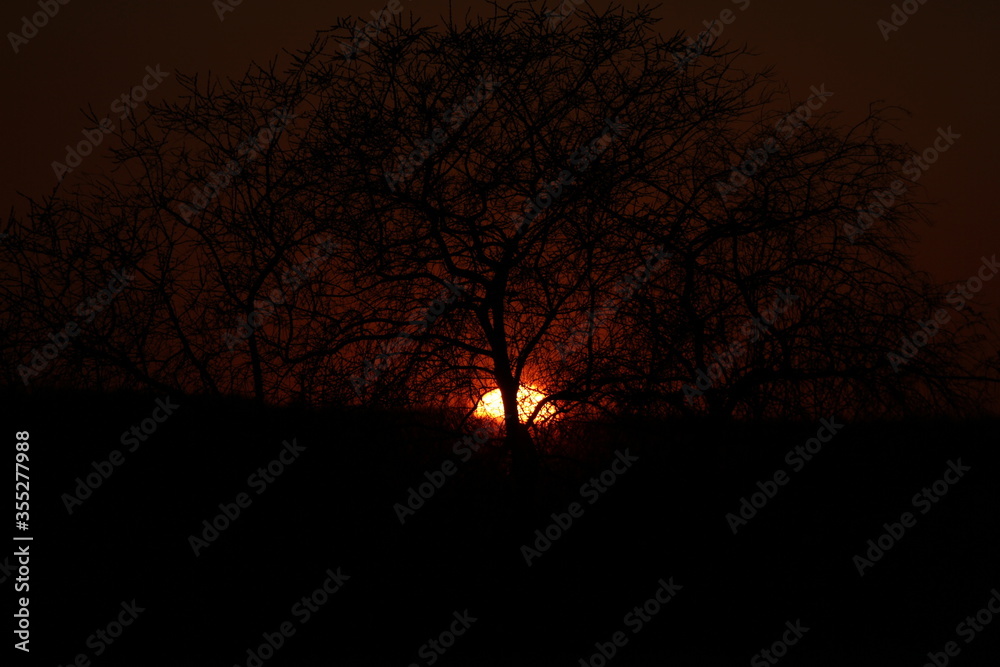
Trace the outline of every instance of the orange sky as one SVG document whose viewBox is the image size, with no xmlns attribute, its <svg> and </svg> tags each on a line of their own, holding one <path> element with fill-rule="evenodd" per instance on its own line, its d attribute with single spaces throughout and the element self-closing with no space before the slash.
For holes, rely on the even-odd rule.
<svg viewBox="0 0 1000 667">
<path fill-rule="evenodd" d="M 806 3 L 799 0 L 698 0 L 684 3 L 666 3 L 657 10 L 665 33 L 680 29 L 694 34 L 728 8 L 735 17 L 720 36 L 757 48 L 759 65 L 774 64 L 793 97 L 806 98 L 812 85 L 825 84 L 835 95 L 824 108 L 844 111 L 846 122 L 862 117 L 870 101 L 881 100 L 908 108 L 913 115 L 904 121 L 900 137 L 919 150 L 932 144 L 938 128 L 951 126 L 962 137 L 921 179 L 940 206 L 930 212 L 937 226 L 923 231 L 916 263 L 942 280 L 966 279 L 980 266 L 980 257 L 1000 253 L 1000 226 L 990 207 L 996 184 L 991 180 L 1000 131 L 994 118 L 999 105 L 994 70 L 1000 59 L 1000 43 L 993 34 L 1000 18 L 1000 7 L 984 0 L 926 1 L 886 42 L 875 22 L 892 14 L 892 3 L 869 0 Z M 0 75 L 5 83 L 2 197 L 5 214 L 12 204 L 22 207 L 16 192 L 39 196 L 57 184 L 51 162 L 64 159 L 66 144 L 79 142 L 87 125 L 79 109 L 91 104 L 100 118 L 111 113 L 115 99 L 147 77 L 147 66 L 169 72 L 239 75 L 251 60 L 265 61 L 284 48 L 306 46 L 314 30 L 328 26 L 339 15 L 369 16 L 387 5 L 381 0 L 308 1 L 244 0 L 220 21 L 212 0 L 69 0 L 15 55 L 8 33 L 21 31 L 21 17 L 39 11 L 38 0 L 7 0 L 0 11 L 0 26 L 6 35 L 0 51 Z M 433 23 L 448 7 L 442 0 L 401 0 L 403 7 Z M 989 283 L 976 301 L 995 316 L 1000 310 L 1000 280 Z M 157 101 L 178 91 L 173 73 L 149 95 Z M 455 0 L 455 15 L 489 6 L 472 0 Z M 100 159 L 83 163 L 83 171 Z"/>
</svg>

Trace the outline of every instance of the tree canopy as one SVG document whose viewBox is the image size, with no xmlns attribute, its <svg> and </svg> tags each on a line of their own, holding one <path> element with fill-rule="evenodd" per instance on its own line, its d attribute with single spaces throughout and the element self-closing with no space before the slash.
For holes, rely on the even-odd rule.
<svg viewBox="0 0 1000 667">
<path fill-rule="evenodd" d="M 112 170 L 92 178 L 76 178 L 9 219 L 1 285 L 6 381 L 13 386 L 62 382 L 95 388 L 154 387 L 224 395 L 251 395 L 262 401 L 409 405 L 432 402 L 470 408 L 486 390 L 501 389 L 510 431 L 520 431 L 515 394 L 521 385 L 539 386 L 559 411 L 721 415 L 748 418 L 836 414 L 858 416 L 969 408 L 987 374 L 974 368 L 983 321 L 970 307 L 901 364 L 891 356 L 931 317 L 948 290 L 913 270 L 906 247 L 922 217 L 921 201 L 903 196 L 862 230 L 858 215 L 899 175 L 911 151 L 884 138 L 898 110 L 876 106 L 859 122 L 844 123 L 822 81 L 792 97 L 744 48 L 664 34 L 649 8 L 577 9 L 570 20 L 556 22 L 530 1 L 433 26 L 400 17 L 360 41 L 346 20 L 318 34 L 311 45 L 230 80 L 180 76 L 185 96 L 147 107 L 115 135 Z M 114 271 L 130 275 L 113 291 Z"/>
</svg>

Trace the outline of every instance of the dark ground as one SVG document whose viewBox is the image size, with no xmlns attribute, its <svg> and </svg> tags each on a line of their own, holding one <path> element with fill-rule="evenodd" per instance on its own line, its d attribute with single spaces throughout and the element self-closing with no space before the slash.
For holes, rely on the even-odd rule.
<svg viewBox="0 0 1000 667">
<path fill-rule="evenodd" d="M 30 657 L 14 649 L 16 664 L 70 665 L 81 652 L 94 665 L 239 665 L 286 621 L 296 630 L 264 665 L 464 666 L 605 664 L 590 657 L 619 630 L 628 640 L 607 662 L 608 666 L 774 664 L 753 656 L 782 638 L 787 620 L 809 629 L 778 662 L 785 665 L 922 665 L 953 640 L 961 652 L 949 664 L 972 667 L 998 664 L 1000 618 L 994 619 L 968 644 L 956 626 L 983 609 L 1000 582 L 1000 459 L 997 422 L 848 424 L 796 473 L 785 454 L 817 433 L 818 424 L 747 426 L 657 422 L 566 426 L 554 458 L 547 458 L 536 516 L 524 521 L 514 516 L 504 458 L 488 444 L 465 463 L 451 451 L 458 435 L 427 415 L 258 409 L 246 403 L 171 397 L 181 407 L 131 453 L 120 436 L 152 413 L 157 396 L 38 395 L 5 399 L 3 421 L 12 466 L 16 431 L 30 431 Z M 393 507 L 448 459 L 458 471 L 402 526 Z M 575 500 L 584 513 L 528 567 L 520 549 Z M 790 480 L 734 535 L 725 517 L 780 469 Z M 196 557 L 188 540 L 243 491 L 252 503 Z M 909 510 L 915 525 L 860 577 L 854 559 Z M 70 515 L 62 499 L 117 448 L 124 462 Z M 338 568 L 350 579 L 305 621 L 292 608 Z M 306 449 L 259 493 L 247 477 L 273 460 L 291 438 Z M 661 578 L 681 588 L 637 633 L 624 617 L 655 594 Z M 421 646 L 442 633 L 466 609 L 476 622 L 433 664 Z M 626 451 L 638 459 L 602 494 L 581 495 L 580 486 Z M 914 506 L 912 499 L 960 459 L 969 469 L 938 502 Z M 144 610 L 99 656 L 92 634 L 111 623 L 132 599 Z M 12 592 L 14 572 L 2 584 L 8 601 L 25 594 Z"/>
</svg>

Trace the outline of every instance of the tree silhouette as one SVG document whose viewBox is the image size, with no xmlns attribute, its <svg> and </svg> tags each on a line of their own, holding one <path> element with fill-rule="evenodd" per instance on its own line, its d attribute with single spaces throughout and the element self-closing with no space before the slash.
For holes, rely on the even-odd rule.
<svg viewBox="0 0 1000 667">
<path fill-rule="evenodd" d="M 32 203 L 26 215 L 10 219 L 3 284 L 5 349 L 11 385 L 47 382 L 39 370 L 25 379 L 26 362 L 117 269 L 130 268 L 136 276 L 49 364 L 45 372 L 88 387 L 152 387 L 218 394 L 249 394 L 261 401 L 444 403 L 469 408 L 489 388 L 503 393 L 505 431 L 516 476 L 530 490 L 538 463 L 531 425 L 546 403 L 586 414 L 631 411 L 765 418 L 833 413 L 863 416 L 910 409 L 966 408 L 978 387 L 968 361 L 981 318 L 967 310 L 961 327 L 944 329 L 898 374 L 886 358 L 941 301 L 944 291 L 910 269 L 905 242 L 922 216 L 918 200 L 900 201 L 856 239 L 843 229 L 900 172 L 908 149 L 882 139 L 894 110 L 877 107 L 862 121 L 844 127 L 824 106 L 831 93 L 820 87 L 795 104 L 766 71 L 746 71 L 747 49 L 705 44 L 693 55 L 683 35 L 661 36 L 649 8 L 576 9 L 570 20 L 555 22 L 532 3 L 514 3 L 485 18 L 447 19 L 437 28 L 395 21 L 345 59 L 353 34 L 346 20 L 320 34 L 308 48 L 228 82 L 178 76 L 187 94 L 178 101 L 152 105 L 117 134 L 113 172 Z M 525 424 L 518 417 L 517 392 L 526 383 L 549 393 Z"/>
</svg>

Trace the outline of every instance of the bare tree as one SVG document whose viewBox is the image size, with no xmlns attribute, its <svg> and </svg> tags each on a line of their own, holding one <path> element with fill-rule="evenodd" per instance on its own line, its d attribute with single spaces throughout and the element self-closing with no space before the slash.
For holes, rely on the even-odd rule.
<svg viewBox="0 0 1000 667">
<path fill-rule="evenodd" d="M 555 22 L 531 2 L 494 7 L 493 15 L 425 27 L 412 20 L 385 25 L 363 48 L 349 48 L 353 34 L 346 20 L 319 35 L 308 48 L 228 83 L 179 76 L 188 94 L 178 102 L 148 106 L 142 118 L 121 130 L 114 154 L 117 169 L 102 179 L 44 199 L 12 222 L 0 297 L 21 322 L 3 354 L 16 366 L 119 266 L 134 270 L 136 276 L 58 361 L 80 384 L 172 387 L 272 401 L 415 403 L 430 400 L 469 408 L 489 387 L 501 390 L 514 475 L 529 492 L 539 465 L 531 425 L 546 406 L 589 412 L 634 410 L 750 417 L 794 416 L 852 409 L 859 416 L 911 406 L 967 406 L 972 385 L 964 330 L 944 331 L 900 374 L 886 359 L 941 296 L 941 291 L 909 268 L 905 243 L 921 215 L 918 201 L 902 200 L 856 239 L 844 225 L 899 173 L 906 151 L 882 138 L 892 109 L 876 109 L 862 122 L 846 127 L 821 110 L 830 94 L 822 88 L 793 104 L 767 71 L 747 71 L 748 51 L 660 35 L 650 9 L 578 9 L 571 21 Z M 518 390 L 528 384 L 549 392 L 527 421 L 519 417 Z"/>
</svg>

